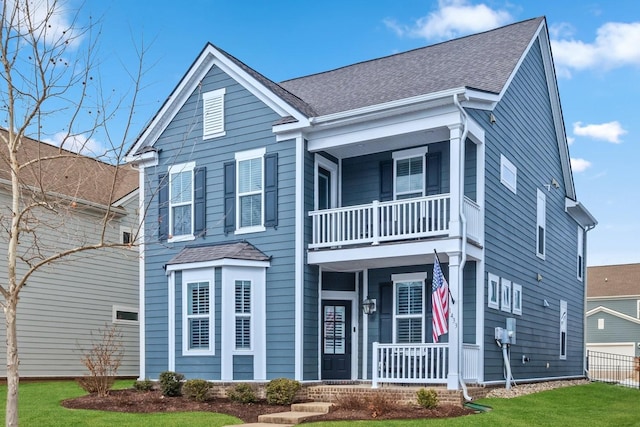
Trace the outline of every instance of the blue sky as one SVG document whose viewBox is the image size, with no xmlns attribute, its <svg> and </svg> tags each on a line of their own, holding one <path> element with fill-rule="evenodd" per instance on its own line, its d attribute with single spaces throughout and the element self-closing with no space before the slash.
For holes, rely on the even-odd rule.
<svg viewBox="0 0 640 427">
<path fill-rule="evenodd" d="M 588 266 L 640 262 L 640 167 L 635 164 L 640 157 L 640 124 L 636 104 L 640 96 L 640 5 L 637 1 L 463 0 L 420 1 L 410 0 L 291 1 L 193 0 L 188 2 L 112 0 L 85 2 L 79 23 L 87 23 L 89 15 L 102 21 L 99 49 L 102 71 L 100 77 L 103 87 L 123 96 L 131 89 L 125 69 L 134 70 L 138 64 L 135 50 L 143 41 L 146 48 L 144 86 L 140 92 L 129 143 L 159 108 L 208 41 L 220 47 L 272 80 L 277 82 L 423 46 L 539 16 L 547 17 L 578 198 L 600 222 L 588 235 Z M 60 23 L 70 18 L 60 15 Z M 95 142 L 101 143 L 99 133 Z"/>
</svg>

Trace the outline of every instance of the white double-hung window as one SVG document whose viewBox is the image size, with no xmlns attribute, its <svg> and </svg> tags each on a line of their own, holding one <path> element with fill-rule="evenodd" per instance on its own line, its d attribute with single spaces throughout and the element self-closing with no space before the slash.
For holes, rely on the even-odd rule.
<svg viewBox="0 0 640 427">
<path fill-rule="evenodd" d="M 189 162 L 182 164 L 176 165 L 169 167 L 169 200 L 170 204 L 169 215 L 169 234 L 173 240 L 182 236 L 193 236 L 193 190 L 195 162 Z"/>
<path fill-rule="evenodd" d="M 546 250 L 546 197 L 544 193 L 539 189 L 537 189 L 537 213 L 536 246 L 536 252 L 537 256 L 543 259 L 545 258 Z"/>
<path fill-rule="evenodd" d="M 394 199 L 403 199 L 415 197 L 422 197 L 425 193 L 425 182 L 426 160 L 427 147 L 421 147 L 413 149 L 406 150 L 393 153 L 394 167 Z"/>
<path fill-rule="evenodd" d="M 247 280 L 235 280 L 235 346 L 236 350 L 247 350 L 251 349 L 251 282 Z"/>
<path fill-rule="evenodd" d="M 207 354 L 213 354 L 214 349 L 213 340 L 213 298 L 212 283 L 207 280 L 191 280 L 186 276 L 183 285 L 183 354 L 187 355 L 190 354 L 198 355 Z"/>
<path fill-rule="evenodd" d="M 423 341 L 425 324 L 423 315 L 425 302 L 424 295 L 424 281 L 426 278 L 426 273 L 412 273 L 408 274 L 398 274 L 391 276 L 394 283 L 394 320 L 393 335 L 395 343 L 422 343 Z"/>
<path fill-rule="evenodd" d="M 245 232 L 264 231 L 264 172 L 263 174 L 265 149 L 261 148 L 244 152 L 236 153 L 235 157 L 237 164 L 237 190 L 236 194 L 237 200 L 237 217 L 238 231 Z"/>
</svg>

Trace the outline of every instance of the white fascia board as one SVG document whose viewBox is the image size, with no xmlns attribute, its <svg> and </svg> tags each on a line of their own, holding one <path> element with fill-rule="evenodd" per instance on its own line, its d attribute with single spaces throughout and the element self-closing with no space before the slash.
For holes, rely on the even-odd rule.
<svg viewBox="0 0 640 427">
<path fill-rule="evenodd" d="M 354 123 L 338 128 L 326 128 L 320 129 L 316 132 L 308 134 L 308 150 L 313 152 L 361 142 L 426 130 L 460 124 L 460 116 L 459 111 L 453 108 L 439 108 L 435 111 L 418 111 L 365 123 Z"/>
<path fill-rule="evenodd" d="M 362 116 L 369 116 L 373 114 L 389 113 L 394 114 L 401 114 L 403 111 L 394 111 L 400 109 L 425 109 L 424 103 L 434 103 L 438 105 L 451 104 L 453 103 L 452 99 L 453 95 L 462 96 L 465 92 L 467 88 L 462 87 L 426 94 L 360 108 L 312 118 L 311 121 L 312 125 L 335 122 L 343 122 L 346 120 L 353 120 Z M 366 118 L 367 121 L 372 118 Z"/>
<path fill-rule="evenodd" d="M 221 259 L 211 261 L 190 263 L 176 264 L 168 265 L 166 268 L 166 274 L 169 274 L 174 271 L 178 271 L 196 269 L 204 268 L 221 267 L 233 266 L 240 267 L 245 267 L 266 268 L 270 267 L 270 261 L 258 261 L 223 258 Z"/>
<path fill-rule="evenodd" d="M 117 200 L 112 203 L 112 206 L 122 206 L 126 204 L 132 200 L 137 198 L 139 194 L 139 188 L 136 188 L 136 189 L 129 193 L 123 197 Z"/>
<path fill-rule="evenodd" d="M 138 168 L 143 169 L 147 167 L 156 166 L 158 163 L 158 153 L 155 151 L 150 151 L 139 154 L 135 154 L 124 156 L 125 163 L 134 164 Z"/>
<path fill-rule="evenodd" d="M 159 136 L 166 128 L 212 67 L 217 66 L 232 78 L 282 117 L 291 116 L 303 123 L 307 118 L 230 60 L 223 54 L 210 44 L 208 44 L 148 126 L 137 140 L 130 152 L 135 153 L 141 146 L 153 146 Z"/>
<path fill-rule="evenodd" d="M 579 202 L 569 198 L 565 198 L 565 210 L 582 228 L 589 229 L 595 227 L 598 223 L 594 216 Z"/>
<path fill-rule="evenodd" d="M 465 93 L 466 97 L 466 100 L 460 102 L 463 107 L 490 111 L 494 109 L 502 96 L 499 94 L 492 93 L 471 89 L 467 89 Z"/>
<path fill-rule="evenodd" d="M 608 314 L 622 319 L 640 325 L 640 319 L 619 312 L 608 308 L 603 306 L 599 306 L 595 308 L 586 312 L 587 317 L 591 316 L 595 314 L 603 312 Z"/>
</svg>

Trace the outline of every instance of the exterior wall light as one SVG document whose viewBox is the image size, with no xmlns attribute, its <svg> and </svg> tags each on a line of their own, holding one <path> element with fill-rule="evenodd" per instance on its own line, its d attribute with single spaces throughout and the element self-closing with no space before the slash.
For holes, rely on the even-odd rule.
<svg viewBox="0 0 640 427">
<path fill-rule="evenodd" d="M 376 312 L 376 300 L 368 297 L 362 302 L 362 309 L 364 314 L 370 315 Z"/>
</svg>

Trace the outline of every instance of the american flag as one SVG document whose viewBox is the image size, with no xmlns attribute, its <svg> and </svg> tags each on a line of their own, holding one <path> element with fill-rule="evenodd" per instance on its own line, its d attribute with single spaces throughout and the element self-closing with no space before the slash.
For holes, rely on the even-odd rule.
<svg viewBox="0 0 640 427">
<path fill-rule="evenodd" d="M 440 336 L 446 334 L 448 331 L 447 319 L 449 315 L 448 295 L 449 293 L 448 284 L 443 275 L 437 255 L 436 255 L 433 272 L 432 293 L 432 305 L 433 319 L 432 323 L 433 327 L 433 341 L 438 342 Z"/>
</svg>

